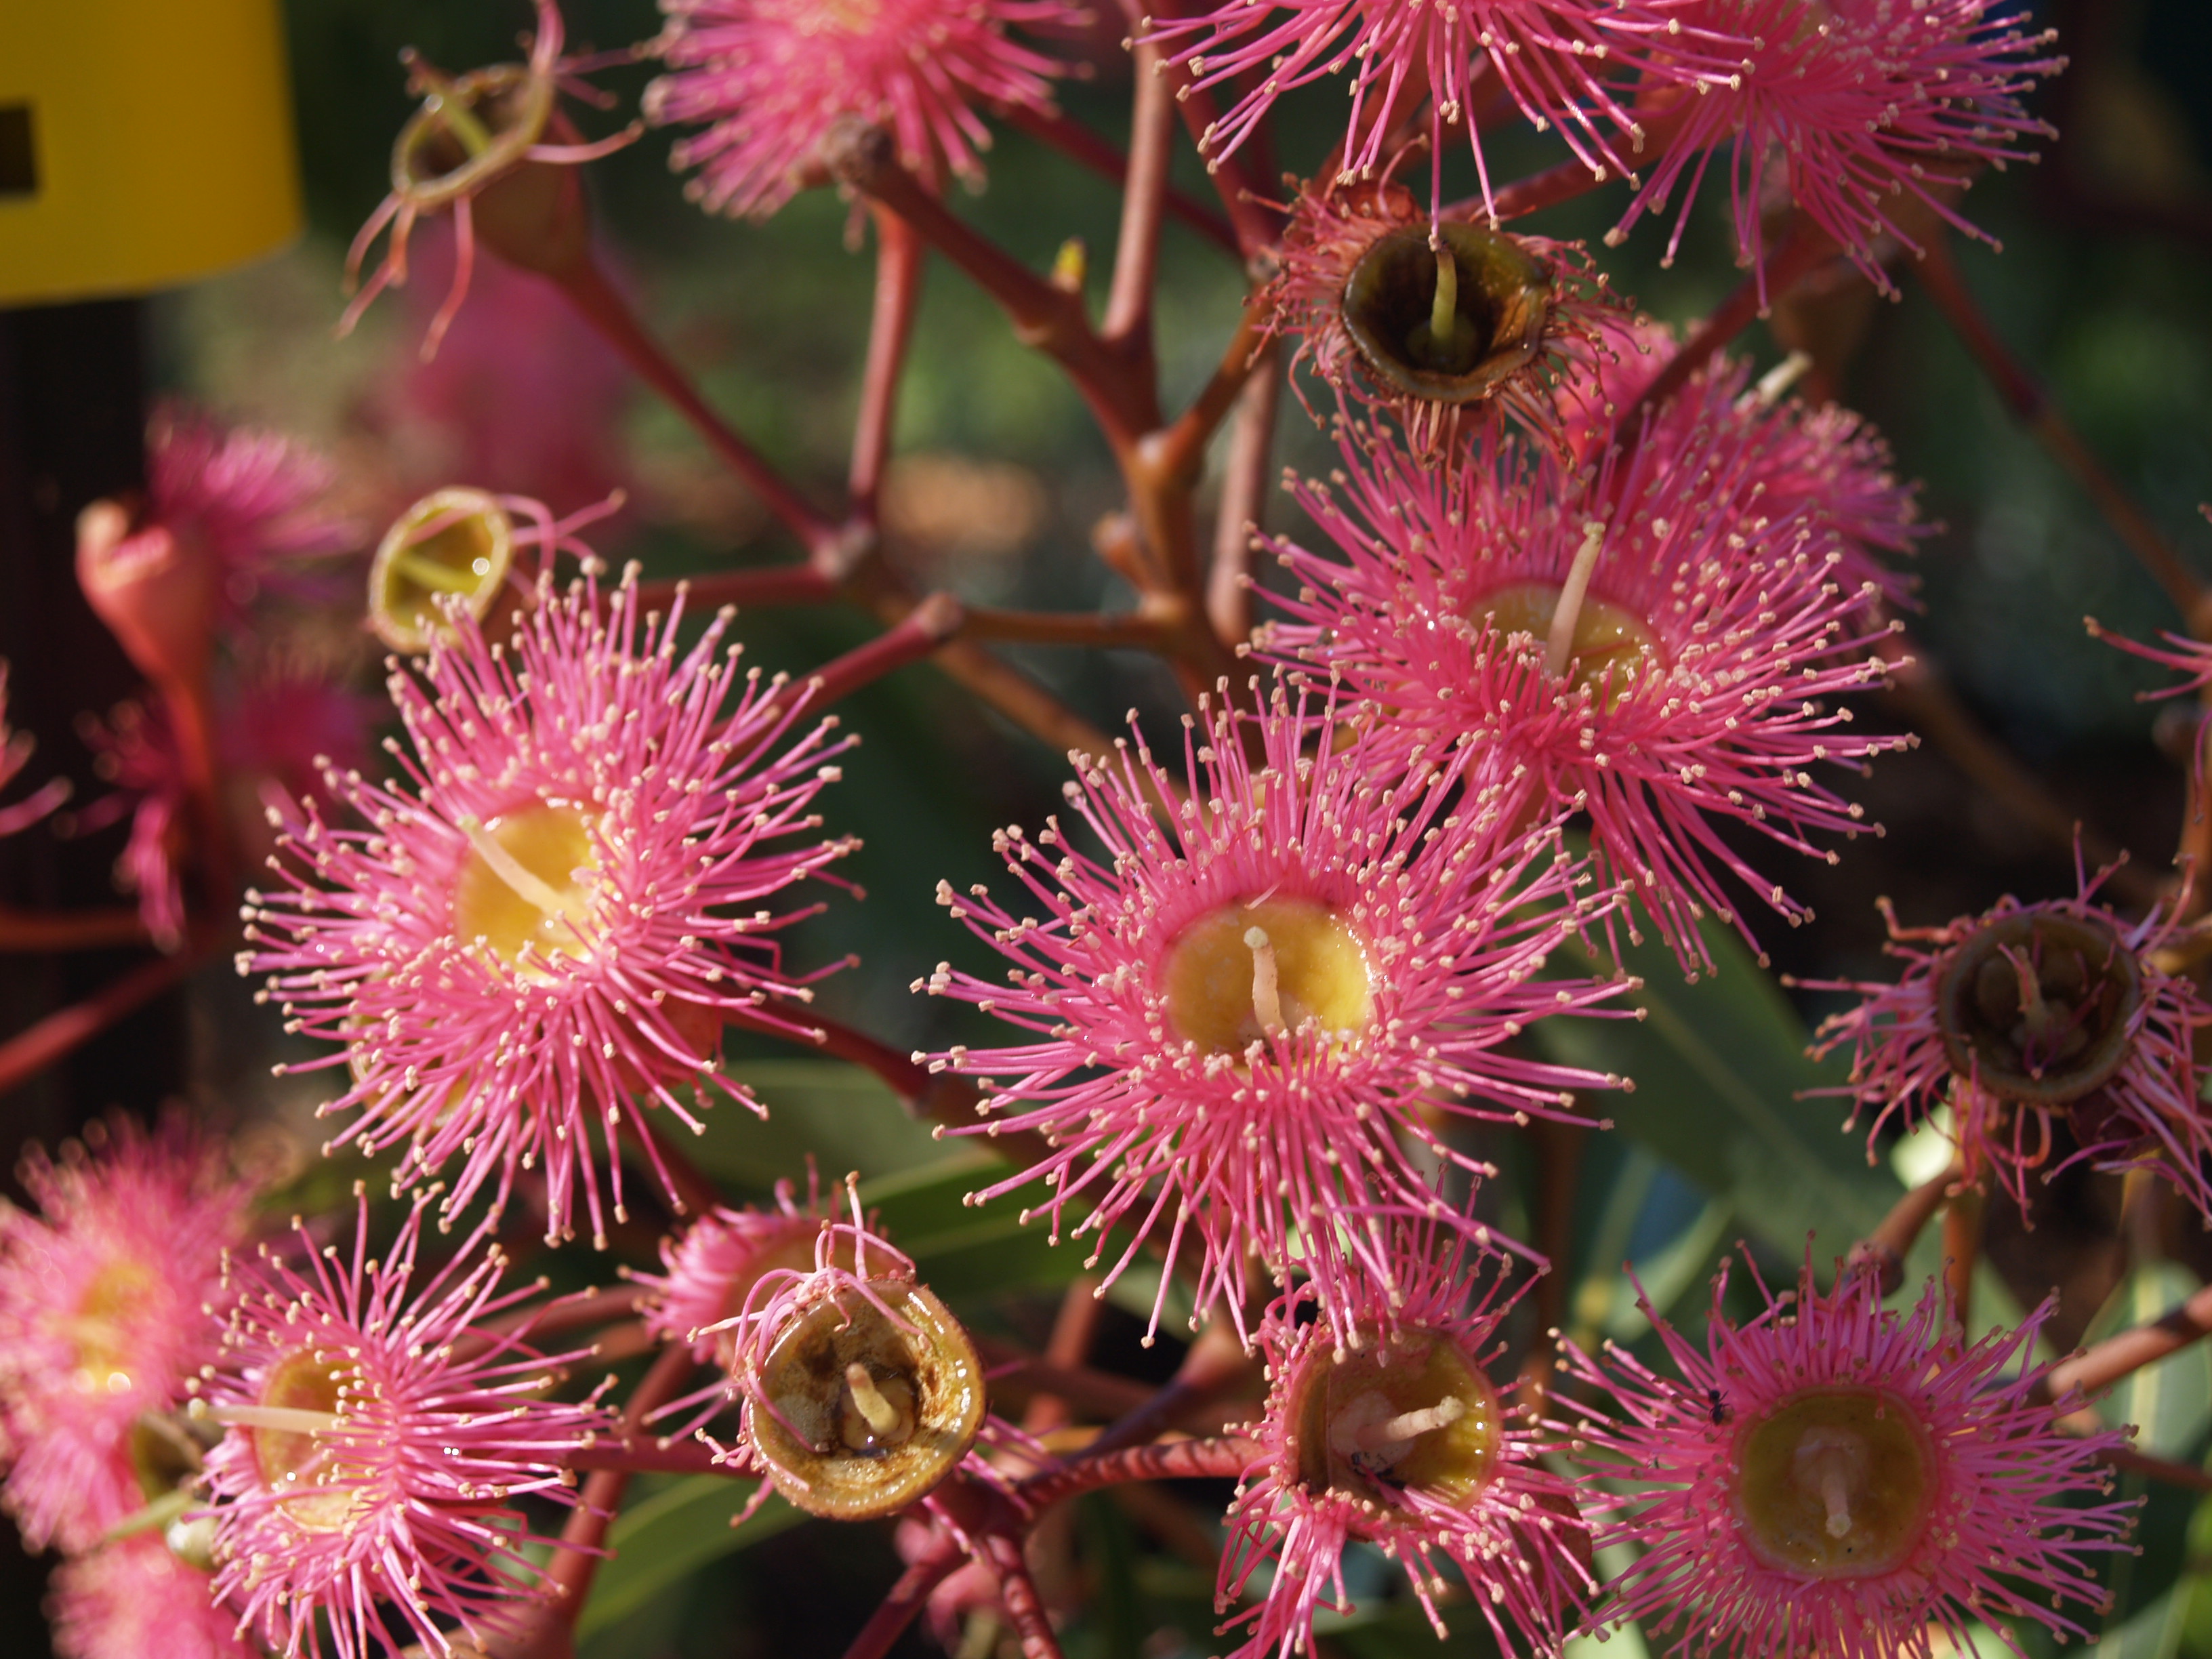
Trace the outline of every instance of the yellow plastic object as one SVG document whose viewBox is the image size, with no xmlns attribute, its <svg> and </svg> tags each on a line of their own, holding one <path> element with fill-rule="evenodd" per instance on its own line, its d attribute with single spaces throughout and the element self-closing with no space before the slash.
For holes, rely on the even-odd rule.
<svg viewBox="0 0 2212 1659">
<path fill-rule="evenodd" d="M 270 252 L 300 234 L 301 216 L 291 100 L 277 0 L 0 0 L 0 304 L 32 303 L 145 292 L 204 276 Z"/>
</svg>

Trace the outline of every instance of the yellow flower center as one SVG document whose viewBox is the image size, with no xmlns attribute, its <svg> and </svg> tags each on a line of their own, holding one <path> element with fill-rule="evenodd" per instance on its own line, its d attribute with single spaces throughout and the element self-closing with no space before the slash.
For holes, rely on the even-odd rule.
<svg viewBox="0 0 2212 1659">
<path fill-rule="evenodd" d="M 463 823 L 471 849 L 461 867 L 453 897 L 453 934 L 462 941 L 481 940 L 504 962 L 527 969 L 535 962 L 549 965 L 558 957 L 583 957 L 592 945 L 592 886 L 586 872 L 597 867 L 589 817 L 576 808 L 539 802 L 482 823 Z"/>
<path fill-rule="evenodd" d="M 1774 1569 L 1822 1579 L 1874 1577 L 1898 1567 L 1920 1537 L 1931 1504 L 1931 1451 L 1911 1408 L 1887 1393 L 1867 1389 L 1836 1389 L 1803 1393 L 1743 1431 L 1738 1444 L 1735 1510 L 1747 1544 L 1761 1560 Z"/>
<path fill-rule="evenodd" d="M 1502 1413 L 1496 1393 L 1472 1359 L 1445 1334 L 1431 1332 L 1399 1337 L 1385 1346 L 1339 1358 L 1320 1353 L 1289 1405 L 1299 1478 L 1310 1492 L 1330 1491 L 1367 1502 L 1385 1501 L 1392 1489 L 1409 1488 L 1462 1510 L 1471 1509 L 1492 1474 L 1503 1444 Z"/>
<path fill-rule="evenodd" d="M 1632 693 L 1639 683 L 1664 664 L 1651 630 L 1633 612 L 1611 601 L 1585 592 L 1575 617 L 1568 651 L 1568 678 L 1572 684 L 1589 689 L 1607 711 Z M 1487 621 L 1502 634 L 1526 633 L 1540 641 L 1548 641 L 1564 590 L 1549 583 L 1516 583 L 1483 595 L 1469 608 L 1473 617 Z"/>
<path fill-rule="evenodd" d="M 1229 905 L 1194 922 L 1176 939 L 1168 954 L 1164 988 L 1170 1018 L 1178 1034 L 1214 1053 L 1241 1054 L 1261 1037 L 1296 1031 L 1309 1020 L 1347 1041 L 1366 1031 L 1372 1019 L 1372 981 L 1364 945 L 1347 919 L 1323 905 L 1299 898 Z"/>
<path fill-rule="evenodd" d="M 261 1480 L 272 1492 L 297 1492 L 281 1503 L 288 1517 L 307 1532 L 343 1531 L 370 1500 L 354 1483 L 368 1472 L 358 1455 L 348 1458 L 344 1439 L 332 1437 L 347 1424 L 343 1406 L 358 1406 L 364 1380 L 359 1369 L 306 1349 L 291 1353 L 270 1370 L 257 1406 L 215 1407 L 216 1419 L 243 1429 L 249 1437 Z"/>
<path fill-rule="evenodd" d="M 80 1389 L 88 1393 L 124 1394 L 133 1389 L 131 1328 L 144 1319 L 160 1280 L 156 1270 L 139 1260 L 119 1256 L 100 1267 L 88 1284 L 74 1314 L 60 1322 L 60 1334 L 76 1347 L 77 1362 L 75 1381 Z"/>
</svg>

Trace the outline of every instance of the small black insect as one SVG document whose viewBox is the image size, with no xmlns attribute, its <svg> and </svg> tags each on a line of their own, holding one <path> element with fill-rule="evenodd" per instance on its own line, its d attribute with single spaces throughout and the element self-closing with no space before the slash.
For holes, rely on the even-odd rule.
<svg viewBox="0 0 2212 1659">
<path fill-rule="evenodd" d="M 1727 1424 L 1733 1417 L 1733 1408 L 1727 1404 L 1718 1388 L 1710 1388 L 1706 1390 L 1711 1424 L 1717 1427 Z"/>
</svg>

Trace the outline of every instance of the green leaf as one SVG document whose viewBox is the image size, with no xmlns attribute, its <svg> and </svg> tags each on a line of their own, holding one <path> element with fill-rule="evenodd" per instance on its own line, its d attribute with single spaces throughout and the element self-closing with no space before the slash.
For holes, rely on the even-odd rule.
<svg viewBox="0 0 2212 1659">
<path fill-rule="evenodd" d="M 623 1512 L 611 1528 L 608 1540 L 612 1556 L 600 1565 L 590 1598 L 578 1621 L 580 1639 L 623 1620 L 708 1564 L 779 1534 L 809 1518 L 779 1498 L 772 1498 L 740 1528 L 729 1524 L 754 1493 L 752 1482 L 709 1474 L 672 1480 Z"/>
<path fill-rule="evenodd" d="M 1769 1243 L 1795 1257 L 1812 1232 L 1814 1264 L 1822 1270 L 1879 1222 L 1902 1188 L 1889 1170 L 1867 1165 L 1863 1140 L 1838 1131 L 1843 1109 L 1835 1098 L 1807 1098 L 1807 1091 L 1842 1082 L 1840 1066 L 1815 1063 L 1805 1053 L 1808 1035 L 1795 1011 L 1734 936 L 1711 927 L 1706 936 L 1718 970 L 1688 984 L 1670 954 L 1653 941 L 1626 951 L 1624 965 L 1644 982 L 1625 1002 L 1643 1012 L 1637 1020 L 1565 1016 L 1537 1021 L 1529 1034 L 1549 1060 L 1633 1078 L 1635 1090 L 1589 1097 L 1584 1103 L 1677 1168 Z M 1561 953 L 1554 966 L 1565 973 L 1571 953 Z"/>
<path fill-rule="evenodd" d="M 1006 1165 L 979 1148 L 969 1147 L 945 1155 L 940 1146 L 936 1161 L 861 1186 L 862 1204 L 878 1213 L 885 1234 L 915 1261 L 921 1279 L 940 1296 L 961 1296 L 1011 1289 L 1062 1286 L 1079 1275 L 1091 1249 L 1085 1242 L 1051 1244 L 1049 1219 L 1040 1216 L 1024 1226 L 1018 1200 L 1010 1197 L 981 1207 L 965 1205 L 965 1195 L 1006 1171 Z"/>
<path fill-rule="evenodd" d="M 941 1159 L 945 1148 L 933 1138 L 931 1126 L 915 1120 L 888 1086 L 864 1068 L 842 1061 L 808 1058 L 746 1060 L 729 1067 L 729 1076 L 749 1089 L 770 1114 L 765 1121 L 726 1098 L 702 1115 L 703 1134 L 678 1139 L 678 1149 L 707 1174 L 735 1188 L 764 1190 L 783 1178 L 803 1183 L 810 1152 L 827 1188 L 852 1170 L 866 1176 L 887 1175 Z"/>
</svg>

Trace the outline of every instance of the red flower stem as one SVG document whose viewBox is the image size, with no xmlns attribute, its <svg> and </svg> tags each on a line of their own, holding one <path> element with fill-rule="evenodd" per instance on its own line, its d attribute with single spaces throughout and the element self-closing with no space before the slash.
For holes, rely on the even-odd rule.
<svg viewBox="0 0 2212 1659">
<path fill-rule="evenodd" d="M 939 650 L 935 665 L 1016 726 L 1063 754 L 1073 750 L 1103 763 L 1115 755 L 1114 740 L 1023 672 L 972 642 L 955 641 Z"/>
<path fill-rule="evenodd" d="M 54 952 L 145 944 L 149 936 L 137 910 L 117 908 L 74 912 L 30 912 L 0 907 L 0 951 Z"/>
<path fill-rule="evenodd" d="M 1231 649 L 1249 640 L 1252 628 L 1251 565 L 1255 550 L 1253 540 L 1263 520 L 1274 430 L 1285 383 L 1275 343 L 1267 343 L 1246 383 L 1233 425 L 1222 481 L 1206 599 L 1206 615 L 1218 639 Z"/>
<path fill-rule="evenodd" d="M 1262 164 L 1259 157 L 1271 149 L 1264 125 L 1231 155 L 1206 156 L 1207 173 L 1232 225 L 1242 252 L 1249 258 L 1270 246 L 1276 240 L 1280 216 L 1267 206 L 1274 180 L 1272 167 Z M 1218 124 L 1222 112 L 1212 91 L 1193 86 L 1194 77 L 1186 64 L 1170 63 L 1163 75 L 1191 138 L 1204 156 L 1204 134 Z M 1188 15 L 1184 0 L 1122 0 L 1121 9 L 1134 34 L 1147 15 L 1164 19 Z"/>
<path fill-rule="evenodd" d="M 720 1475 L 732 1479 L 757 1479 L 727 1461 L 720 1460 L 713 1449 L 695 1440 L 670 1438 L 645 1434 L 627 1433 L 602 1437 L 568 1453 L 563 1462 L 575 1470 L 619 1474 L 656 1473 Z"/>
<path fill-rule="evenodd" d="M 1626 451 L 1639 441 L 1645 416 L 1657 410 L 1765 309 L 1761 303 L 1762 277 L 1765 291 L 1777 297 L 1785 295 L 1798 281 L 1835 253 L 1834 243 L 1808 222 L 1800 217 L 1760 270 L 1748 274 L 1665 366 L 1650 385 L 1620 414 L 1613 425 L 1613 441 Z"/>
<path fill-rule="evenodd" d="M 871 526 L 877 522 L 880 489 L 894 432 L 897 398 L 920 295 L 926 245 L 914 229 L 898 216 L 878 206 L 872 213 L 878 240 L 877 276 L 868 348 L 854 434 L 848 485 L 853 517 Z"/>
<path fill-rule="evenodd" d="M 2126 1447 L 2110 1447 L 2098 1453 L 2100 1460 L 2115 1469 L 2200 1492 L 2212 1492 L 2212 1472 L 2191 1464 L 2142 1453 Z"/>
<path fill-rule="evenodd" d="M 1138 451 L 1145 465 L 1161 481 L 1187 490 L 1195 488 L 1202 471 L 1208 444 L 1237 402 L 1264 353 L 1267 337 L 1249 307 L 1212 374 L 1189 407 L 1166 429 L 1146 435 Z"/>
<path fill-rule="evenodd" d="M 1073 1461 L 1079 1463 L 1150 1442 L 1188 1414 L 1196 1413 L 1258 1374 L 1260 1362 L 1245 1353 L 1222 1321 L 1211 1322 L 1193 1344 L 1176 1376 L 1146 1403 L 1113 1423 Z"/>
<path fill-rule="evenodd" d="M 2106 1339 L 2085 1352 L 2058 1364 L 2048 1375 L 2048 1388 L 2053 1395 L 2062 1397 L 2077 1389 L 2086 1395 L 2094 1395 L 2145 1366 L 2157 1362 L 2212 1334 L 2212 1286 L 2199 1291 L 2156 1321 Z"/>
<path fill-rule="evenodd" d="M 1158 424 L 1158 408 L 1146 380 L 1091 330 L 1081 296 L 1040 277 L 959 219 L 896 159 L 891 141 L 880 129 L 848 117 L 823 141 L 823 154 L 832 176 L 902 218 L 1005 309 L 1020 340 L 1060 362 L 1118 454 L 1126 453 L 1139 434 Z"/>
<path fill-rule="evenodd" d="M 1180 627 L 1179 619 L 1159 612 L 1173 609 L 1171 602 L 1153 601 L 1132 611 L 1104 615 L 1086 612 L 1048 613 L 1005 611 L 979 607 L 969 609 L 964 633 L 968 638 L 1104 648 L 1130 648 L 1166 651 L 1173 643 Z"/>
<path fill-rule="evenodd" d="M 967 1561 L 966 1554 L 948 1535 L 939 1534 L 931 1553 L 911 1564 L 848 1648 L 843 1659 L 884 1659 L 925 1607 L 936 1588 Z"/>
<path fill-rule="evenodd" d="M 0 1043 L 0 1096 L 6 1095 L 167 989 L 199 966 L 212 946 L 212 939 L 204 939 L 173 954 L 146 962 L 122 975 L 90 997 L 46 1017 Z"/>
<path fill-rule="evenodd" d="M 1212 1437 L 1123 1447 L 1101 1454 L 1087 1455 L 1020 1483 L 1016 1489 L 1019 1501 L 1036 1513 L 1082 1493 L 1123 1482 L 1168 1479 L 1239 1479 L 1264 1452 L 1262 1443 L 1247 1435 L 1230 1434 Z"/>
<path fill-rule="evenodd" d="M 1970 1322 L 1972 1282 L 1983 1239 L 1986 1207 L 1985 1196 L 1978 1187 L 1968 1186 L 1955 1189 L 1945 1205 L 1943 1221 L 1944 1273 L 1950 1295 L 1953 1319 L 1960 1329 L 1967 1328 Z"/>
<path fill-rule="evenodd" d="M 681 590 L 688 609 L 708 611 L 725 605 L 769 606 L 830 602 L 839 596 L 836 581 L 811 562 L 718 571 L 681 579 L 643 582 L 639 585 L 640 599 L 645 609 L 665 613 Z"/>
<path fill-rule="evenodd" d="M 890 672 L 930 655 L 961 630 L 965 617 L 962 606 L 948 594 L 938 593 L 927 597 L 876 639 L 841 655 L 793 686 L 791 694 L 802 697 L 805 714 L 816 714 Z"/>
<path fill-rule="evenodd" d="M 596 258 L 587 257 L 553 279 L 575 307 L 641 379 L 682 415 L 719 457 L 758 495 L 779 520 L 815 554 L 834 547 L 839 539 L 837 527 L 809 504 L 781 474 L 708 405 L 684 374 L 646 331 L 620 294 L 608 280 Z"/>
<path fill-rule="evenodd" d="M 1024 105 L 994 106 L 994 115 L 1061 153 L 1073 161 L 1121 185 L 1128 175 L 1129 161 L 1113 144 L 1057 109 L 1040 110 Z M 1170 184 L 1163 194 L 1164 212 L 1233 255 L 1242 253 L 1236 228 L 1225 218 Z"/>
<path fill-rule="evenodd" d="M 1940 1174 L 1916 1186 L 1898 1200 L 1882 1222 L 1864 1239 L 1853 1243 L 1845 1261 L 1846 1271 L 1870 1270 L 1878 1273 L 1882 1295 L 1887 1297 L 1902 1287 L 1905 1261 L 1923 1231 L 1964 1176 L 1963 1165 L 1954 1162 Z"/>
<path fill-rule="evenodd" d="M 2015 358 L 1986 318 L 1957 268 L 1947 234 L 1929 238 L 1924 258 L 1913 267 L 1913 272 L 2013 414 L 2044 448 L 2083 488 L 2116 534 L 2168 595 L 2193 637 L 2212 639 L 2212 610 L 2204 585 L 2188 569 L 2172 544 L 2088 447 L 2038 380 Z"/>
<path fill-rule="evenodd" d="M 544 1576 L 553 1593 L 552 1613 L 572 1632 L 588 1597 L 598 1565 L 605 1553 L 605 1540 L 626 1492 L 631 1474 L 627 1468 L 594 1468 L 586 1480 L 576 1507 L 570 1512 Z M 686 1345 L 676 1342 L 665 1347 L 625 1403 L 619 1432 L 625 1440 L 637 1437 L 648 1414 L 677 1395 L 696 1366 Z"/>
<path fill-rule="evenodd" d="M 1020 1541 L 1006 1533 L 988 1533 L 978 1540 L 982 1558 L 998 1580 L 1000 1602 L 1017 1633 L 1024 1659 L 1065 1659 L 1025 1562 Z"/>
<path fill-rule="evenodd" d="M 1172 85 L 1161 71 L 1162 59 L 1158 47 L 1139 40 L 1133 50 L 1133 96 L 1131 152 L 1112 279 L 1100 332 L 1104 343 L 1156 380 L 1157 365 L 1152 339 L 1152 300 L 1157 283 L 1159 241 L 1176 118 Z"/>
</svg>

